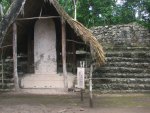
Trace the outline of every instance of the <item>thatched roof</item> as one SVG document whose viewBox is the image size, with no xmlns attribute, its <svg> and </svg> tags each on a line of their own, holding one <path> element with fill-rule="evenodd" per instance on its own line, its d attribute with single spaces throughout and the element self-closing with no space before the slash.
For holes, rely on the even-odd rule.
<svg viewBox="0 0 150 113">
<path fill-rule="evenodd" d="M 86 43 L 90 45 L 94 51 L 95 55 L 94 55 L 96 60 L 97 60 L 99 64 L 103 64 L 105 62 L 105 58 L 102 46 L 101 45 L 89 30 L 80 23 L 76 21 L 67 14 L 64 10 L 59 4 L 57 1 L 58 0 L 49 0 L 50 4 L 54 6 L 60 16 L 66 21 L 78 36 L 82 38 L 85 42 Z M 35 4 L 33 9 L 37 10 L 36 7 L 37 5 L 41 5 L 41 3 L 40 2 L 44 0 L 15 0 L 13 4 L 10 7 L 8 11 L 2 20 L 0 24 L 0 47 L 2 46 L 3 42 L 4 39 L 8 29 L 11 25 L 16 19 L 19 15 L 20 13 L 24 8 L 27 3 L 33 2 L 33 4 Z M 32 10 L 32 13 L 34 13 L 34 10 Z M 27 8 L 28 10 L 30 9 L 28 8 Z M 30 11 L 31 13 L 31 10 Z"/>
</svg>

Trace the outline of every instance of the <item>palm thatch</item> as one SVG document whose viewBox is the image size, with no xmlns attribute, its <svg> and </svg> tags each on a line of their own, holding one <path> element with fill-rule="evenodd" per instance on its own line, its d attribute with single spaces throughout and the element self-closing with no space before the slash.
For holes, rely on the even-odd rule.
<svg viewBox="0 0 150 113">
<path fill-rule="evenodd" d="M 85 42 L 90 44 L 95 53 L 94 57 L 95 57 L 99 64 L 104 64 L 105 60 L 105 58 L 103 48 L 101 45 L 93 35 L 87 28 L 77 21 L 76 21 L 67 14 L 59 4 L 57 1 L 58 0 L 50 0 L 50 1 L 54 6 L 58 12 L 68 23 L 75 31 Z"/>
<path fill-rule="evenodd" d="M 93 49 L 95 54 L 94 57 L 100 65 L 103 64 L 104 64 L 105 60 L 104 52 L 102 47 L 101 45 L 89 30 L 80 23 L 69 16 L 59 4 L 57 0 L 49 0 L 50 4 L 54 6 L 56 10 L 61 17 L 62 19 L 63 17 L 64 21 L 66 21 L 79 37 L 81 37 L 85 43 L 89 44 L 92 48 L 92 51 Z M 21 11 L 24 6 L 24 4 L 31 0 L 15 0 L 15 1 L 11 6 L 9 10 L 2 20 L 0 26 L 0 46 L 2 46 L 3 40 L 5 36 L 7 31 L 10 26 L 15 20 L 19 15 Z M 35 3 L 38 2 L 33 0 L 32 1 L 32 2 L 34 1 Z"/>
</svg>

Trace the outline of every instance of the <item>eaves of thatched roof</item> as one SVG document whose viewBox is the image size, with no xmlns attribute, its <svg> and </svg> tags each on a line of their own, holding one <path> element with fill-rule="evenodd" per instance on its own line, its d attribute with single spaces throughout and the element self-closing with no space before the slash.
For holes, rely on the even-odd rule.
<svg viewBox="0 0 150 113">
<path fill-rule="evenodd" d="M 54 6 L 58 13 L 61 17 L 62 18 L 63 18 L 65 22 L 67 22 L 70 26 L 75 32 L 77 35 L 83 39 L 83 41 L 91 46 L 92 50 L 94 50 L 95 55 L 94 56 L 95 58 L 99 64 L 103 64 L 105 62 L 105 58 L 103 49 L 101 45 L 93 35 L 87 28 L 77 21 L 76 21 L 67 14 L 62 7 L 61 7 L 57 1 L 58 0 L 49 0 L 50 3 Z M 0 24 L 0 47 L 2 46 L 4 38 L 6 34 L 8 29 L 13 22 L 14 22 L 19 15 L 21 11 L 22 9 L 23 11 L 24 4 L 28 2 L 30 0 L 15 0 L 10 7 L 8 11 L 2 20 Z M 35 0 L 31 0 L 33 1 Z M 36 2 L 38 2 L 37 0 Z"/>
</svg>

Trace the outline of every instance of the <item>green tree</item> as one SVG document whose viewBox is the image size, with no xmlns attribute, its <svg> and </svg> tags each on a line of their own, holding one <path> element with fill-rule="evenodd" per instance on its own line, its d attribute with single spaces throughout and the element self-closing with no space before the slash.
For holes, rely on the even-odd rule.
<svg viewBox="0 0 150 113">
<path fill-rule="evenodd" d="M 11 3 L 11 0 L 0 0 L 0 4 L 2 5 L 4 12 L 5 14 L 8 9 Z"/>
<path fill-rule="evenodd" d="M 137 21 L 138 22 L 147 27 L 150 28 L 150 0 L 124 0 L 124 3 L 122 4 L 116 4 L 117 0 L 58 0 L 59 2 L 64 8 L 68 14 L 74 18 L 75 18 L 75 4 L 76 2 L 77 14 L 77 20 L 84 24 L 85 26 L 89 27 L 93 26 L 108 25 L 121 24 L 125 24 Z M 8 9 L 11 3 L 11 0 L 0 0 L 0 5 L 2 8 L 0 6 L 0 12 L 2 11 L 1 9 L 3 9 L 4 14 Z M 2 16 L 1 14 L 0 17 Z"/>
<path fill-rule="evenodd" d="M 140 19 L 139 20 L 141 24 L 150 29 L 150 0 L 142 0 L 141 5 L 141 9 L 140 13 L 141 11 Z"/>
<path fill-rule="evenodd" d="M 105 25 L 112 24 L 113 9 L 115 4 L 115 1 L 113 0 L 93 0 L 95 1 L 91 0 L 83 0 L 81 1 L 80 2 L 79 9 L 80 9 L 82 10 L 78 10 L 78 14 L 81 14 L 79 15 L 78 16 L 78 20 L 88 26 L 88 27 L 100 25 Z"/>
<path fill-rule="evenodd" d="M 74 12 L 73 11 L 73 2 L 70 0 L 58 0 L 59 2 L 63 7 L 68 14 L 73 17 Z"/>
<path fill-rule="evenodd" d="M 84 24 L 85 25 L 89 27 L 94 26 L 101 25 L 112 24 L 112 19 L 111 21 L 112 17 L 113 9 L 115 4 L 115 0 L 80 0 L 80 1 L 78 0 L 77 7 L 77 20 Z M 59 1 L 67 12 L 73 17 L 74 8 L 73 7 L 73 2 L 69 0 L 59 0 Z"/>
<path fill-rule="evenodd" d="M 0 0 L 0 20 L 1 20 L 4 14 L 5 14 L 8 9 L 10 5 L 10 0 Z"/>
<path fill-rule="evenodd" d="M 135 18 L 136 10 L 133 8 L 137 8 L 135 6 L 135 1 L 137 0 L 126 0 L 122 6 L 118 6 L 117 11 L 119 12 L 118 17 L 119 15 L 118 19 L 119 17 L 119 23 L 123 23 L 124 24 L 136 21 L 136 16 Z"/>
</svg>

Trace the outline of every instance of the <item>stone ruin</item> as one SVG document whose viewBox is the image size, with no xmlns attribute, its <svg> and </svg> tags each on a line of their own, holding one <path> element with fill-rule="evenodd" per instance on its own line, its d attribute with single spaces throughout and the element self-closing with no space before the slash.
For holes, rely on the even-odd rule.
<svg viewBox="0 0 150 113">
<path fill-rule="evenodd" d="M 103 26 L 95 27 L 91 28 L 91 30 L 96 37 L 103 46 L 106 53 L 106 64 L 103 66 L 97 69 L 94 73 L 94 77 L 99 78 L 101 79 L 99 80 L 94 80 L 94 89 L 98 90 L 104 93 L 109 92 L 149 92 L 150 90 L 150 34 L 149 30 L 135 23 L 131 23 L 133 24 L 120 25 L 108 26 Z"/>
</svg>

